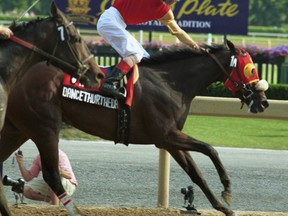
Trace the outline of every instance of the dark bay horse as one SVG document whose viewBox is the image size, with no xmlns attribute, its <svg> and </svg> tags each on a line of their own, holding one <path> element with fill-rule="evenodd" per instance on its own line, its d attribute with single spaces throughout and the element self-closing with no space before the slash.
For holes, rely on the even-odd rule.
<svg viewBox="0 0 288 216">
<path fill-rule="evenodd" d="M 95 86 L 99 85 L 99 78 L 102 78 L 103 76 L 93 57 L 76 29 L 72 23 L 68 21 L 61 11 L 57 8 L 54 2 L 51 3 L 51 15 L 53 16 L 43 19 L 37 19 L 27 23 L 19 24 L 13 23 L 10 27 L 14 34 L 14 36 L 9 40 L 0 40 L 0 75 L 6 91 L 9 91 L 9 87 L 29 68 L 36 63 L 41 61 L 46 60 L 55 65 L 68 72 L 72 75 L 80 78 L 86 86 Z M 2 125 L 3 119 L 2 117 L 0 120 L 0 125 Z M 5 91 L 0 94 L 6 94 Z"/>
<path fill-rule="evenodd" d="M 232 43 L 228 42 L 228 48 L 223 45 L 208 47 L 209 52 L 203 52 L 187 49 L 164 52 L 149 59 L 144 59 L 139 65 L 139 79 L 134 88 L 134 99 L 130 111 L 129 135 L 127 144 L 153 144 L 158 148 L 166 149 L 189 176 L 193 182 L 200 187 L 214 208 L 222 212 L 227 216 L 235 215 L 229 206 L 232 198 L 232 192 L 230 178 L 215 149 L 207 143 L 195 139 L 181 132 L 190 109 L 191 101 L 213 82 L 222 81 L 245 103 L 249 106 L 250 111 L 255 113 L 264 111 L 268 104 L 264 89 L 259 87 L 260 81 L 250 56 L 245 50 L 235 48 Z M 56 194 L 60 197 L 62 202 L 71 215 L 80 214 L 74 204 L 73 209 L 65 205 L 73 202 L 66 195 L 63 201 L 62 196 L 65 192 L 61 184 L 58 168 L 58 149 L 59 133 L 62 121 L 72 125 L 85 132 L 109 140 L 115 140 L 117 133 L 117 124 L 118 114 L 117 109 L 110 109 L 61 97 L 63 86 L 62 82 L 64 74 L 62 70 L 41 63 L 32 67 L 15 86 L 9 96 L 7 115 L 0 142 L 0 162 L 4 161 L 28 139 L 32 139 L 40 152 L 44 179 Z M 213 193 L 207 184 L 189 151 L 201 152 L 211 159 L 218 173 L 224 188 L 222 196 L 227 205 L 221 202 L 219 198 Z"/>
<path fill-rule="evenodd" d="M 54 65 L 66 71 L 82 80 L 85 85 L 90 86 L 99 86 L 99 78 L 103 77 L 102 73 L 99 68 L 89 50 L 76 29 L 72 23 L 68 21 L 61 11 L 57 8 L 54 2 L 51 3 L 51 16 L 44 19 L 38 19 L 22 24 L 13 23 L 10 27 L 14 34 L 10 39 L 0 40 L 0 130 L 2 129 L 7 105 L 7 95 L 15 82 L 22 77 L 22 76 L 32 65 L 45 60 Z M 2 190 L 2 185 L 0 182 L 0 190 Z M 1 211 L 5 216 L 5 210 Z M 1 177 L 2 168 L 0 172 Z"/>
<path fill-rule="evenodd" d="M 30 22 L 21 24 L 13 23 L 10 27 L 14 34 L 14 36 L 9 40 L 0 40 L 0 74 L 5 83 L 9 84 L 11 81 L 15 81 L 15 78 L 19 77 L 29 68 L 36 63 L 42 61 L 46 60 L 56 66 L 66 71 L 72 75 L 75 75 L 82 79 L 83 83 L 91 86 L 95 86 L 99 85 L 99 79 L 103 76 L 93 57 L 75 27 L 63 14 L 56 6 L 54 2 L 51 3 L 51 17 L 41 19 L 39 18 Z"/>
</svg>

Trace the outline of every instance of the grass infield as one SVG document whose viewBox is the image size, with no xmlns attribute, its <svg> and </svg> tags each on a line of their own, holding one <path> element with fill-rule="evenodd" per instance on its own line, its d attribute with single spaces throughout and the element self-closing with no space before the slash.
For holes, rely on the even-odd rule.
<svg viewBox="0 0 288 216">
<path fill-rule="evenodd" d="M 288 120 L 274 120 L 270 119 L 225 117 L 201 116 L 195 116 L 189 115 L 186 123 L 183 132 L 195 138 L 208 143 L 214 146 L 229 147 L 252 148 L 264 149 L 283 150 L 288 150 Z M 93 136 L 87 134 L 74 128 L 69 127 L 61 130 L 60 137 L 67 140 L 99 140 L 100 138 Z"/>
</svg>

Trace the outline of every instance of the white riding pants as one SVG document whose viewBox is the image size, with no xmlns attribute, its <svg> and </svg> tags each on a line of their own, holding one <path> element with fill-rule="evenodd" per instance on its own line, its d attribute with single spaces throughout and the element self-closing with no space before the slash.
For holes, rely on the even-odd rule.
<svg viewBox="0 0 288 216">
<path fill-rule="evenodd" d="M 98 33 L 102 36 L 104 40 L 112 46 L 119 54 L 123 58 L 130 56 L 135 56 L 138 62 L 139 63 L 143 57 L 149 57 L 148 53 L 142 46 L 126 29 L 127 26 L 118 10 L 113 7 L 108 8 L 110 9 L 105 10 L 103 14 L 100 17 L 97 23 L 97 29 Z"/>
</svg>

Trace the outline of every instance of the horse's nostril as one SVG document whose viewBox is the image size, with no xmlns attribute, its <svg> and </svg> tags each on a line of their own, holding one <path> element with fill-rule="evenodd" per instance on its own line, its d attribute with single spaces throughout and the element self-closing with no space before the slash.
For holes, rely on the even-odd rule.
<svg viewBox="0 0 288 216">
<path fill-rule="evenodd" d="M 270 107 L 269 106 L 269 105 L 268 101 L 262 101 L 262 105 L 266 108 Z"/>
</svg>

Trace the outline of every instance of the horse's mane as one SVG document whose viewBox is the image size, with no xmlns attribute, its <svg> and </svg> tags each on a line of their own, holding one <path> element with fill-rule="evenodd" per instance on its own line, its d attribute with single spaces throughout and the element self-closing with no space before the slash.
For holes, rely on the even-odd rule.
<svg viewBox="0 0 288 216">
<path fill-rule="evenodd" d="M 53 17 L 49 17 L 43 18 L 37 17 L 37 19 L 32 20 L 28 22 L 16 23 L 18 22 L 13 21 L 13 22 L 10 27 L 11 30 L 15 33 L 16 33 L 29 28 L 31 27 L 32 28 L 38 23 L 42 22 L 46 20 L 46 21 L 52 18 L 53 21 Z M 72 43 L 81 41 L 82 40 L 81 36 L 77 31 L 75 27 L 72 31 L 70 27 L 69 37 L 70 36 L 69 38 Z"/>
<path fill-rule="evenodd" d="M 20 22 L 13 21 L 9 28 L 14 32 L 14 33 L 25 29 L 28 28 L 28 27 L 36 24 L 43 21 L 44 20 L 48 18 L 41 18 L 37 17 L 39 18 L 32 20 L 28 22 L 24 22 L 18 23 Z"/>
<path fill-rule="evenodd" d="M 181 47 L 166 49 L 165 49 L 160 52 L 155 53 L 157 54 L 153 54 L 148 58 L 143 58 L 141 62 L 138 64 L 143 65 L 153 65 L 161 63 L 169 62 L 174 61 L 181 59 L 190 58 L 195 56 L 204 55 L 205 53 L 198 50 L 196 50 L 186 47 L 183 46 Z M 221 52 L 219 51 L 227 50 L 226 46 L 222 44 L 215 44 L 211 45 L 203 44 L 205 45 L 201 45 L 201 47 L 207 50 L 211 53 Z"/>
</svg>

